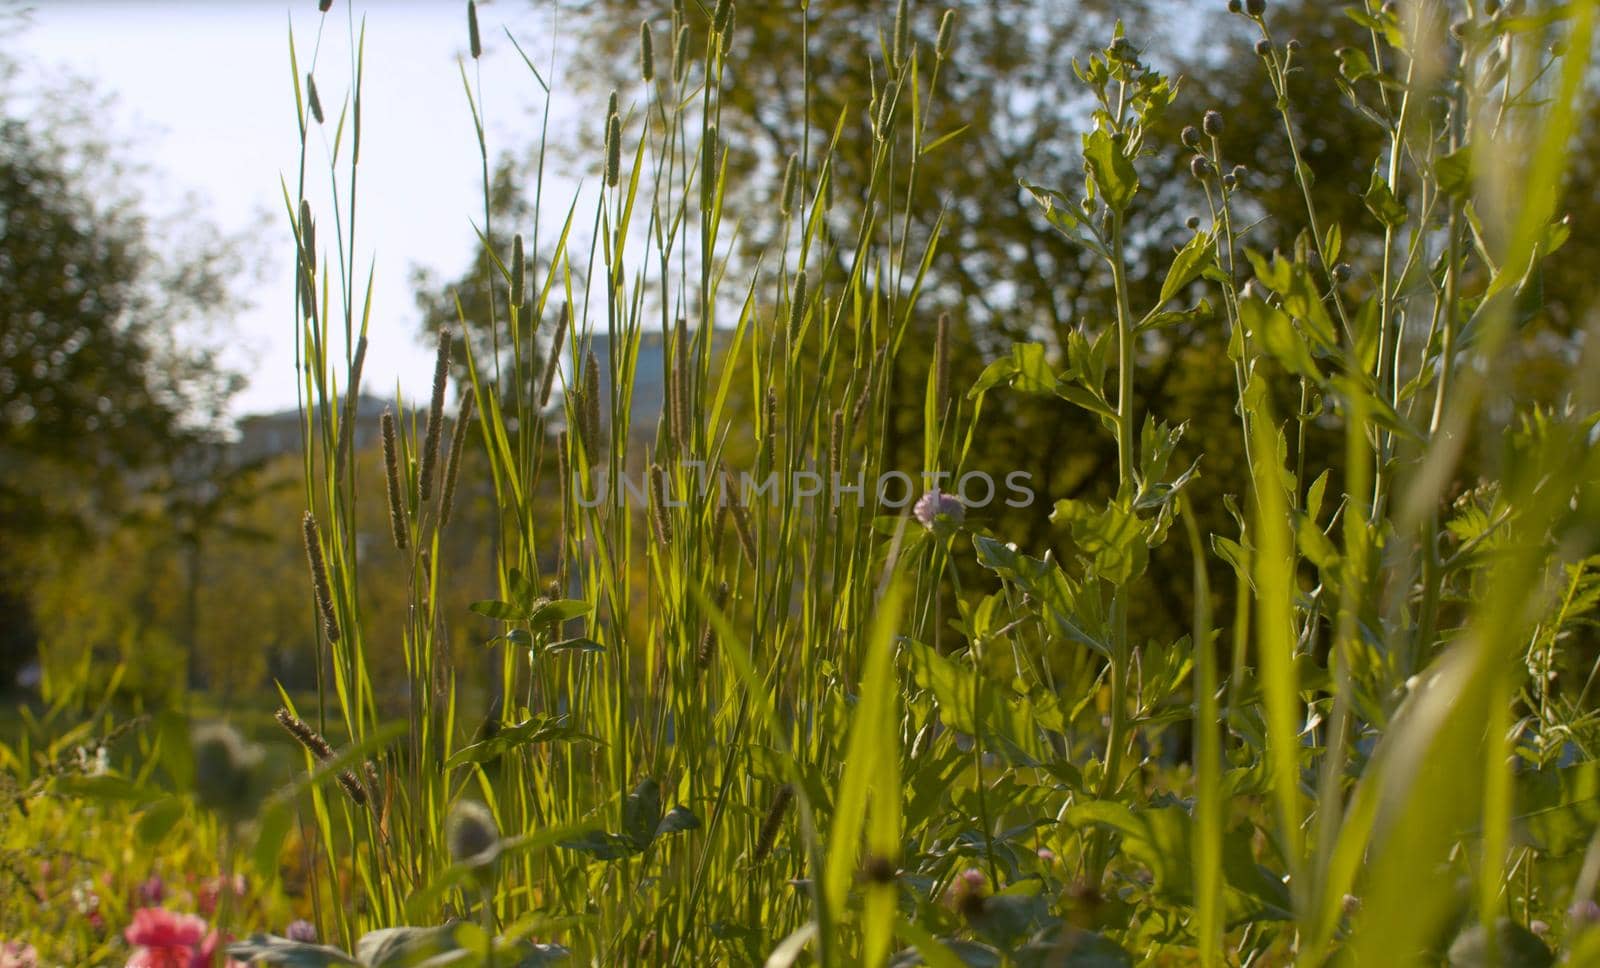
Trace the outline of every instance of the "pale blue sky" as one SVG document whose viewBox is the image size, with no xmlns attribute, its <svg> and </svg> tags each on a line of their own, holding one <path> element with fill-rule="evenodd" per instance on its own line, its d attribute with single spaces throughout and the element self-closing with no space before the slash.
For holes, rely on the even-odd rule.
<svg viewBox="0 0 1600 968">
<path fill-rule="evenodd" d="M 292 25 L 303 72 L 309 65 L 320 19 L 315 1 L 53 0 L 36 5 L 31 27 L 13 41 L 33 71 L 83 76 L 117 99 L 112 128 L 150 172 L 138 183 L 158 211 L 174 211 L 193 192 L 196 213 L 230 233 L 254 231 L 261 278 L 242 278 L 239 292 L 254 305 L 238 316 L 232 362 L 251 379 L 235 408 L 238 414 L 294 406 L 292 253 L 279 176 L 294 186 L 297 150 L 288 49 Z M 399 380 L 409 398 L 427 393 L 432 354 L 415 339 L 418 318 L 408 281 L 412 264 L 428 266 L 454 276 L 474 249 L 472 219 L 481 209 L 477 147 L 457 64 L 468 46 L 464 1 L 357 0 L 354 14 L 367 20 L 358 238 L 362 267 L 375 258 L 376 278 L 365 388 L 384 393 Z M 481 67 L 491 152 L 530 144 L 543 96 L 501 29 L 508 26 L 543 72 L 552 57 L 551 3 L 506 2 L 480 5 L 485 51 Z M 349 0 L 338 0 L 327 18 L 316 63 L 318 84 L 328 115 L 326 143 L 351 77 Z M 325 140 L 314 133 L 309 196 L 319 214 L 319 247 L 332 245 Z M 558 59 L 553 143 L 577 112 L 562 101 Z M 564 204 L 578 180 L 557 178 L 554 187 Z"/>
</svg>

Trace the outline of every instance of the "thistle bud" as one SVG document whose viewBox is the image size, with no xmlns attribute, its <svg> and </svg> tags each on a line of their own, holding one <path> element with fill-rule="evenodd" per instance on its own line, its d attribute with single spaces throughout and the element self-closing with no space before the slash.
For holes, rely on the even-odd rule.
<svg viewBox="0 0 1600 968">
<path fill-rule="evenodd" d="M 500 833 L 492 813 L 487 807 L 477 801 L 463 800 L 452 807 L 446 821 L 446 845 L 453 862 L 478 869 L 486 868 L 494 863 L 500 844 Z"/>
<path fill-rule="evenodd" d="M 1205 157 L 1197 155 L 1191 159 L 1191 174 L 1197 179 L 1203 180 L 1210 174 L 1211 166 Z"/>
<path fill-rule="evenodd" d="M 472 59 L 478 59 L 481 55 L 482 51 L 480 34 L 475 0 L 468 0 L 468 8 L 469 46 Z"/>
<path fill-rule="evenodd" d="M 1254 46 L 1255 53 L 1259 56 L 1265 57 L 1271 53 L 1272 47 L 1270 40 L 1263 38 L 1256 42 Z"/>
<path fill-rule="evenodd" d="M 1242 0 L 1228 0 L 1228 4 L 1227 7 L 1230 13 L 1237 14 L 1242 13 L 1243 7 Z"/>
<path fill-rule="evenodd" d="M 1245 0 L 1245 8 L 1247 13 L 1254 18 L 1259 18 L 1263 16 L 1266 10 L 1266 0 Z"/>
<path fill-rule="evenodd" d="M 1191 231 L 1197 231 L 1201 225 L 1201 221 L 1198 216 L 1190 216 L 1186 221 L 1186 227 Z"/>
<path fill-rule="evenodd" d="M 945 57 L 949 50 L 952 38 L 955 15 L 954 9 L 947 9 L 943 15 L 938 32 L 935 49 L 936 57 L 941 60 Z"/>
<path fill-rule="evenodd" d="M 1206 136 L 1213 138 L 1219 137 L 1223 129 L 1223 122 L 1222 115 L 1217 110 L 1208 110 L 1203 117 L 1202 128 Z"/>
<path fill-rule="evenodd" d="M 1286 44 L 1286 50 L 1291 54 L 1299 53 L 1302 48 L 1301 43 L 1296 39 L 1290 39 Z"/>
<path fill-rule="evenodd" d="M 655 72 L 653 44 L 653 38 L 648 21 L 643 21 L 640 26 L 640 47 L 641 69 L 643 79 L 647 84 L 653 81 Z"/>
<path fill-rule="evenodd" d="M 1200 132 L 1193 125 L 1183 127 L 1180 136 L 1180 140 L 1184 146 L 1193 149 L 1198 147 L 1200 143 Z"/>
<path fill-rule="evenodd" d="M 324 113 L 313 75 L 309 72 L 306 76 L 308 95 L 308 107 L 313 117 L 318 124 L 324 123 Z"/>
<path fill-rule="evenodd" d="M 325 13 L 330 10 L 333 2 L 333 0 L 319 0 L 318 6 L 319 12 Z"/>
<path fill-rule="evenodd" d="M 1347 263 L 1342 262 L 1335 265 L 1332 274 L 1334 279 L 1339 282 L 1347 281 L 1352 275 L 1352 267 Z"/>
</svg>

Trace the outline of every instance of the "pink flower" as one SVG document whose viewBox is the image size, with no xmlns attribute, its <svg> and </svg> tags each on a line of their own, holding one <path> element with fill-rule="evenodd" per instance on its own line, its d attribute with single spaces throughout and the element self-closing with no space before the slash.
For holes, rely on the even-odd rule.
<svg viewBox="0 0 1600 968">
<path fill-rule="evenodd" d="M 138 946 L 124 968 L 190 968 L 197 955 L 196 947 L 206 937 L 207 927 L 204 921 L 197 916 L 180 914 L 159 908 L 145 908 L 135 911 L 132 922 L 123 934 L 129 943 Z"/>
<path fill-rule="evenodd" d="M 216 966 L 223 968 L 248 968 L 244 964 L 223 956 L 227 944 L 231 939 L 221 937 L 217 932 L 211 932 L 206 937 L 189 963 L 189 968 L 212 968 Z"/>
<path fill-rule="evenodd" d="M 0 968 L 38 968 L 37 951 L 30 945 L 20 942 L 0 942 Z"/>
<path fill-rule="evenodd" d="M 157 874 L 152 874 L 138 886 L 138 895 L 141 901 L 147 906 L 159 906 L 165 898 L 166 891 L 163 879 Z"/>
<path fill-rule="evenodd" d="M 947 532 L 961 525 L 964 520 L 964 505 L 957 497 L 943 493 L 936 488 L 922 495 L 913 507 L 913 516 L 929 531 Z M 947 520 L 941 522 L 941 517 Z"/>
</svg>

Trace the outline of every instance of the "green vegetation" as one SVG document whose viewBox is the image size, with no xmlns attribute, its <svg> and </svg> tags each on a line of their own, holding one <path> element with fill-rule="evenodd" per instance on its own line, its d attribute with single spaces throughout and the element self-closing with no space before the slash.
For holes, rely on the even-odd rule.
<svg viewBox="0 0 1600 968">
<path fill-rule="evenodd" d="M 1600 410 L 1579 284 L 1545 297 L 1576 237 L 1561 192 L 1580 180 L 1596 4 L 1361 4 L 1319 15 L 1353 41 L 1330 56 L 1288 37 L 1262 0 L 1230 4 L 1254 51 L 1231 62 L 1254 111 L 1191 103 L 1120 25 L 1073 64 L 1082 131 L 1073 171 L 1024 169 L 1018 194 L 1056 237 L 1032 250 L 990 239 L 980 262 L 1045 251 L 1095 291 L 1058 314 L 1038 258 L 976 315 L 1031 306 L 1015 327 L 960 316 L 1001 278 L 962 260 L 986 191 L 1014 206 L 1013 186 L 967 177 L 946 205 L 940 178 L 960 166 L 977 88 L 959 65 L 965 15 L 918 26 L 906 2 L 879 12 L 878 30 L 818 11 L 759 12 L 805 54 L 782 124 L 766 124 L 737 78 L 744 11 L 682 2 L 639 29 L 640 96 L 612 98 L 594 145 L 600 186 L 593 210 L 544 195 L 542 145 L 526 192 L 492 159 L 471 64 L 494 33 L 469 2 L 463 77 L 484 159 L 480 266 L 423 307 L 440 330 L 432 398 L 384 417 L 380 446 L 356 445 L 368 303 L 355 257 L 362 60 L 340 104 L 316 64 L 293 64 L 303 158 L 284 195 L 295 243 L 304 449 L 293 500 L 261 521 L 296 540 L 295 623 L 316 642 L 313 682 L 279 690 L 273 720 L 149 700 L 128 720 L 120 680 L 61 690 L 45 718 L 26 716 L 0 760 L 20 822 L 0 834 L 0 875 L 27 887 L 53 831 L 76 865 L 128 867 L 175 849 L 170 869 L 220 878 L 200 922 L 138 890 L 40 930 L 7 903 L 0 928 L 50 957 L 106 965 L 166 950 L 273 965 L 801 964 L 842 965 L 1585 965 L 1600 957 L 1593 613 L 1600 600 Z M 662 334 L 667 403 L 655 428 L 629 425 L 645 334 Z M 1056 421 L 1103 462 L 1024 461 L 1030 432 Z M 1360 179 L 1322 181 L 1310 158 L 1349 127 Z M 870 68 L 854 89 L 811 60 L 820 44 L 841 60 L 849 43 Z M 1031 508 L 1005 509 L 1007 472 L 1039 469 Z M 1273 125 L 1273 153 L 1241 153 L 1236 124 Z M 347 207 L 314 212 L 303 185 L 331 177 Z M 332 147 L 325 172 L 310 157 L 318 124 Z M 975 35 L 996 52 L 1008 35 L 991 19 Z M 1163 198 L 1197 206 L 1180 232 Z M 750 131 L 774 133 L 776 152 L 760 154 Z M 1056 490 L 1063 463 L 1087 479 Z"/>
</svg>

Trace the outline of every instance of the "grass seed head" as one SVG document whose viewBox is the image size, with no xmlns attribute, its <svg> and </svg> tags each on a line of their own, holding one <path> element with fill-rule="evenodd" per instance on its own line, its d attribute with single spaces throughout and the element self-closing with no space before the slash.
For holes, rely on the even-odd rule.
<svg viewBox="0 0 1600 968">
<path fill-rule="evenodd" d="M 712 28 L 715 33 L 722 34 L 729 28 L 733 13 L 733 0 L 718 0 L 713 17 Z"/>
<path fill-rule="evenodd" d="M 514 236 L 513 242 L 512 263 L 511 297 L 513 306 L 522 306 L 526 299 L 526 265 L 523 236 L 519 233 Z"/>
<path fill-rule="evenodd" d="M 686 25 L 679 29 L 673 51 L 673 77 L 675 82 L 681 82 L 686 74 L 689 60 L 689 30 Z"/>
<path fill-rule="evenodd" d="M 607 185 L 613 187 L 617 186 L 620 180 L 621 150 L 621 123 L 619 115 L 612 113 L 609 117 L 606 136 L 606 157 L 605 180 Z"/>
<path fill-rule="evenodd" d="M 556 374 L 558 370 L 561 350 L 564 343 L 570 314 L 570 307 L 564 303 L 560 310 L 556 329 L 550 345 L 549 355 L 539 397 L 539 406 L 541 410 L 548 406 L 549 400 Z"/>
<path fill-rule="evenodd" d="M 429 412 L 425 431 L 424 444 L 419 467 L 419 506 L 427 502 L 432 492 L 432 480 L 439 453 L 443 419 L 444 401 L 449 372 L 452 337 L 448 328 L 441 327 L 438 334 L 437 349 Z"/>
<path fill-rule="evenodd" d="M 468 435 L 475 406 L 475 397 L 470 393 L 464 397 L 457 415 L 446 466 L 443 490 L 441 497 L 439 526 L 441 529 L 448 524 L 452 512 L 456 487 L 462 455 L 467 446 Z"/>
<path fill-rule="evenodd" d="M 401 482 L 395 419 L 392 410 L 386 409 L 380 419 L 382 446 L 392 534 L 397 550 L 405 551 L 408 545 L 406 513 Z"/>
<path fill-rule="evenodd" d="M 642 79 L 648 84 L 654 80 L 655 70 L 653 42 L 653 37 L 648 21 L 642 21 L 640 27 L 640 54 Z"/>
<path fill-rule="evenodd" d="M 481 40 L 475 0 L 468 0 L 467 10 L 468 14 L 469 42 L 470 53 L 473 59 L 478 59 L 482 54 Z"/>
<path fill-rule="evenodd" d="M 935 52 L 938 59 L 943 60 L 949 51 L 952 39 L 955 16 L 955 9 L 946 9 L 942 17 L 936 41 Z"/>
<path fill-rule="evenodd" d="M 780 211 L 786 217 L 792 213 L 798 182 L 798 155 L 792 153 L 789 157 L 785 167 L 780 196 Z"/>
<path fill-rule="evenodd" d="M 320 535 L 315 516 L 308 510 L 304 515 L 302 525 L 304 542 L 311 574 L 315 599 L 324 623 L 324 630 L 329 643 L 339 641 L 340 631 L 337 615 L 334 607 L 331 586 L 320 540 Z"/>
<path fill-rule="evenodd" d="M 313 75 L 309 72 L 306 76 L 308 96 L 308 105 L 313 117 L 318 124 L 324 123 L 324 114 Z"/>
</svg>

